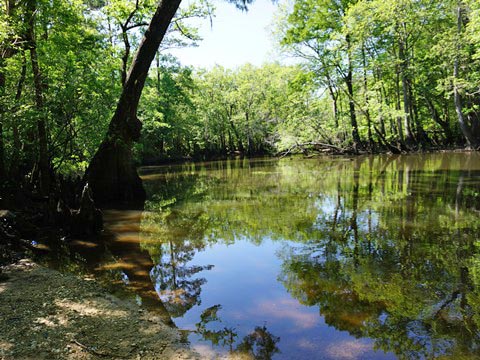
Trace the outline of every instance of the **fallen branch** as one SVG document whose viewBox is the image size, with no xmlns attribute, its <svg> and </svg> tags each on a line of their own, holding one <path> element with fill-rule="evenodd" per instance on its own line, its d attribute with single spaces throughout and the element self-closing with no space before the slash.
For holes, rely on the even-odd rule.
<svg viewBox="0 0 480 360">
<path fill-rule="evenodd" d="M 324 147 L 329 148 L 335 150 L 339 152 L 348 152 L 349 150 L 347 149 L 338 147 L 338 146 L 326 143 L 314 142 L 310 142 L 302 144 L 305 145 L 309 145 L 319 147 Z"/>
<path fill-rule="evenodd" d="M 394 154 L 401 154 L 402 152 L 402 150 L 400 148 L 396 147 L 389 143 L 383 135 L 375 125 L 373 125 L 373 127 L 377 135 L 379 136 L 380 140 L 383 144 L 385 146 Z"/>
<path fill-rule="evenodd" d="M 77 345 L 87 351 L 93 354 L 98 356 L 105 357 L 113 358 L 114 357 L 110 354 L 102 352 L 100 352 L 91 347 L 85 345 L 81 343 L 75 339 L 70 340 Z"/>
<path fill-rule="evenodd" d="M 312 148 L 313 150 L 320 151 L 319 148 L 334 150 L 336 152 L 341 154 L 345 154 L 350 152 L 350 150 L 345 148 L 341 148 L 338 146 L 326 143 L 316 142 L 306 142 L 304 143 L 296 144 L 291 147 L 285 151 L 277 154 L 281 158 L 287 156 L 293 152 L 297 149 L 300 149 L 305 155 L 306 153 L 306 148 L 307 146 Z"/>
</svg>

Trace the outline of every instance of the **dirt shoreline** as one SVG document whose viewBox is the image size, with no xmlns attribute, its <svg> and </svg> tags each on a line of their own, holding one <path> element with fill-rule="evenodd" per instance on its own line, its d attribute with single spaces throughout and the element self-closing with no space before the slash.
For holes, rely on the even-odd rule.
<svg viewBox="0 0 480 360">
<path fill-rule="evenodd" d="M 42 266 L 24 258 L 15 264 L 4 267 L 0 281 L 0 359 L 166 359 L 200 359 L 199 355 L 190 350 L 177 329 L 167 326 L 160 317 L 142 309 L 134 302 L 119 299 L 110 294 L 94 281 L 63 273 Z"/>
</svg>

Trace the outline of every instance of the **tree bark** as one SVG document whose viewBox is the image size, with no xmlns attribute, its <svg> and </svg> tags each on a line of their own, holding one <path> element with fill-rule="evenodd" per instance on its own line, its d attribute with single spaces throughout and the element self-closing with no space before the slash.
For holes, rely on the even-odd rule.
<svg viewBox="0 0 480 360">
<path fill-rule="evenodd" d="M 124 53 L 122 57 L 122 66 L 121 77 L 122 85 L 125 85 L 127 77 L 128 65 L 128 61 L 130 54 L 131 47 L 130 44 L 126 28 L 122 26 L 122 37 L 124 44 L 125 50 L 124 48 Z"/>
<path fill-rule="evenodd" d="M 136 0 L 135 4 L 135 8 L 131 11 L 124 23 L 120 25 L 122 32 L 122 37 L 124 44 L 125 49 L 124 53 L 122 57 L 122 74 L 121 72 L 122 85 L 125 85 L 127 77 L 128 64 L 128 60 L 130 56 L 131 48 L 130 42 L 128 36 L 128 31 L 133 27 L 129 24 L 134 17 L 136 13 L 139 9 L 139 0 Z"/>
<path fill-rule="evenodd" d="M 356 153 L 361 144 L 361 140 L 359 134 L 355 107 L 353 85 L 353 72 L 351 58 L 351 48 L 350 37 L 348 34 L 346 37 L 348 57 L 348 71 L 345 80 L 347 87 L 349 98 L 349 107 L 351 123 L 352 131 L 353 147 Z"/>
<path fill-rule="evenodd" d="M 234 135 L 237 142 L 237 149 L 240 153 L 244 153 L 245 150 L 242 141 L 241 137 L 239 135 L 238 130 L 235 125 L 233 119 L 233 112 L 234 106 L 230 105 L 228 110 L 227 113 L 228 121 L 232 130 Z"/>
<path fill-rule="evenodd" d="M 93 196 L 97 205 L 102 207 L 113 206 L 127 206 L 143 204 L 145 197 L 145 193 L 141 180 L 138 175 L 133 160 L 132 149 L 133 143 L 139 140 L 142 125 L 137 116 L 137 109 L 140 98 L 150 66 L 172 19 L 180 4 L 181 0 L 161 0 L 146 31 L 129 71 L 114 115 L 111 120 L 106 136 L 92 160 L 86 172 L 86 178 L 93 192 Z"/>
<path fill-rule="evenodd" d="M 383 136 L 386 136 L 385 117 L 383 113 L 383 107 L 384 101 L 387 106 L 389 106 L 389 102 L 385 100 L 383 95 L 384 91 L 384 87 L 382 84 L 377 91 L 378 95 L 378 99 L 380 106 L 378 117 L 380 125 L 380 131 Z M 376 82 L 381 83 L 382 79 L 382 75 L 380 70 L 377 70 L 377 76 L 375 70 L 373 74 L 375 78 L 374 77 L 374 82 Z M 374 126 L 375 128 L 375 124 L 371 124 Z"/>
<path fill-rule="evenodd" d="M 411 145 L 414 141 L 411 129 L 411 124 L 410 117 L 411 119 L 410 108 L 409 88 L 408 69 L 408 63 L 405 52 L 405 48 L 406 46 L 403 39 L 399 39 L 399 53 L 400 67 L 402 87 L 403 103 L 403 115 L 405 135 L 405 140 L 408 145 Z"/>
<path fill-rule="evenodd" d="M 334 117 L 334 123 L 336 128 L 338 129 L 339 124 L 338 105 L 338 94 L 335 90 L 335 86 L 333 81 L 328 70 L 328 66 L 322 61 L 322 65 L 324 69 L 326 80 L 327 78 L 327 88 L 331 97 L 332 101 L 332 109 Z"/>
<path fill-rule="evenodd" d="M 4 184 L 5 178 L 6 178 L 5 169 L 5 159 L 4 142 L 3 125 L 3 121 L 4 120 L 0 119 L 0 184 Z"/>
<path fill-rule="evenodd" d="M 13 152 L 9 170 L 9 175 L 13 181 L 20 181 L 20 156 L 22 145 L 20 138 L 19 128 L 18 124 L 15 120 L 12 125 L 13 141 L 14 148 L 18 150 Z M 26 62 L 25 51 L 22 51 L 22 67 L 20 77 L 17 84 L 17 89 L 15 97 L 15 108 L 17 109 L 20 100 L 22 95 L 23 88 L 26 78 L 27 66 Z"/>
<path fill-rule="evenodd" d="M 453 137 L 451 128 L 447 119 L 443 120 L 440 116 L 432 100 L 431 100 L 426 96 L 425 95 L 425 100 L 429 109 L 431 113 L 432 118 L 436 123 L 440 125 L 444 133 L 444 135 L 446 140 L 446 144 L 450 144 L 453 143 L 454 138 Z"/>
<path fill-rule="evenodd" d="M 334 122 L 335 128 L 339 129 L 338 128 L 339 124 L 338 117 L 338 94 L 336 94 L 334 88 L 329 84 L 327 86 L 330 96 L 332 100 L 332 109 L 334 117 Z"/>
<path fill-rule="evenodd" d="M 0 100 L 5 94 L 6 77 L 5 74 L 5 59 L 11 57 L 14 53 L 11 48 L 10 39 L 6 39 L 4 44 L 0 44 Z M 4 182 L 6 178 L 5 153 L 4 134 L 3 130 L 5 109 L 2 107 L 0 110 L 0 188 Z M 11 1 L 5 1 L 5 13 L 7 17 L 11 16 L 14 10 L 14 3 Z"/>
<path fill-rule="evenodd" d="M 363 82 L 365 94 L 365 115 L 367 122 L 368 139 L 369 145 L 370 150 L 373 150 L 374 146 L 374 142 L 372 136 L 372 131 L 370 111 L 370 101 L 368 93 L 368 89 L 367 68 L 366 57 L 364 45 L 362 43 L 362 54 L 363 76 Z"/>
<path fill-rule="evenodd" d="M 396 120 L 397 134 L 399 138 L 400 143 L 404 144 L 404 134 L 403 130 L 402 117 L 400 116 L 396 116 Z M 399 80 L 399 75 L 397 71 L 396 85 L 395 83 L 396 89 L 396 101 L 395 106 L 396 104 L 396 110 L 400 111 L 401 109 L 400 91 Z"/>
<path fill-rule="evenodd" d="M 5 169 L 5 154 L 3 126 L 4 116 L 5 111 L 2 107 L 0 110 L 0 184 L 4 184 L 6 178 Z M 3 59 L 0 59 L 0 100 L 4 96 L 5 90 L 5 79 Z"/>
<path fill-rule="evenodd" d="M 46 126 L 43 113 L 44 109 L 42 74 L 39 67 L 35 34 L 35 17 L 37 9 L 37 4 L 36 0 L 28 0 L 27 3 L 26 17 L 27 25 L 27 42 L 30 52 L 30 56 L 34 82 L 35 104 L 38 112 L 37 123 L 38 160 L 38 167 L 40 174 L 40 192 L 44 195 L 48 195 L 51 183 L 50 174 L 50 164 L 48 152 L 48 138 Z"/>
<path fill-rule="evenodd" d="M 409 90 L 410 95 L 411 103 L 410 101 L 411 109 L 411 113 L 413 116 L 415 127 L 415 136 L 418 142 L 427 145 L 431 143 L 431 141 L 425 130 L 422 125 L 419 114 L 418 101 L 418 95 L 414 94 L 414 87 L 412 83 Z"/>
<path fill-rule="evenodd" d="M 454 102 L 460 128 L 466 140 L 468 147 L 474 148 L 478 148 L 480 145 L 480 140 L 475 137 L 470 126 L 467 122 L 463 110 L 462 98 L 457 84 L 457 80 L 459 77 L 460 59 L 459 61 L 460 53 L 460 37 L 462 29 L 462 3 L 463 2 L 459 1 L 457 7 L 457 49 L 457 53 L 454 62 Z"/>
</svg>

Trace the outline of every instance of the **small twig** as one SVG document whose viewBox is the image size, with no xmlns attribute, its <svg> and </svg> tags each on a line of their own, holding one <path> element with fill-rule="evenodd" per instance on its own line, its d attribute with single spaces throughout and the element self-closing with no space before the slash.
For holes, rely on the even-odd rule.
<svg viewBox="0 0 480 360">
<path fill-rule="evenodd" d="M 174 22 L 176 26 L 176 27 L 180 32 L 181 34 L 190 40 L 194 41 L 198 40 L 193 36 L 185 31 L 182 27 L 178 21 L 179 20 L 175 20 Z"/>
<path fill-rule="evenodd" d="M 110 354 L 105 353 L 96 351 L 96 350 L 83 344 L 79 342 L 75 339 L 72 339 L 71 341 L 82 348 L 94 354 L 95 355 L 105 357 L 112 357 L 112 355 Z"/>
<path fill-rule="evenodd" d="M 147 26 L 150 24 L 146 22 L 143 22 L 139 23 L 130 25 L 125 28 L 127 31 L 131 30 L 135 28 L 146 26 Z"/>
</svg>

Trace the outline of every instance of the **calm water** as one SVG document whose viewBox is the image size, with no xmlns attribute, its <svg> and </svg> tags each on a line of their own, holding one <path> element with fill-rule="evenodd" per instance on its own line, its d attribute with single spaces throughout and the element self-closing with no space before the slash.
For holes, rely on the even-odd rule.
<svg viewBox="0 0 480 360">
<path fill-rule="evenodd" d="M 444 358 L 461 359 L 480 358 L 480 237 L 480 154 L 443 154 L 393 157 L 389 156 L 324 159 L 239 160 L 141 169 L 149 197 L 144 214 L 110 213 L 109 227 L 112 235 L 107 259 L 103 258 L 96 269 L 108 270 L 109 276 L 136 288 L 139 302 L 163 301 L 157 305 L 185 334 L 192 346 L 207 357 L 234 352 L 247 353 L 259 359 L 345 359 Z"/>
</svg>

